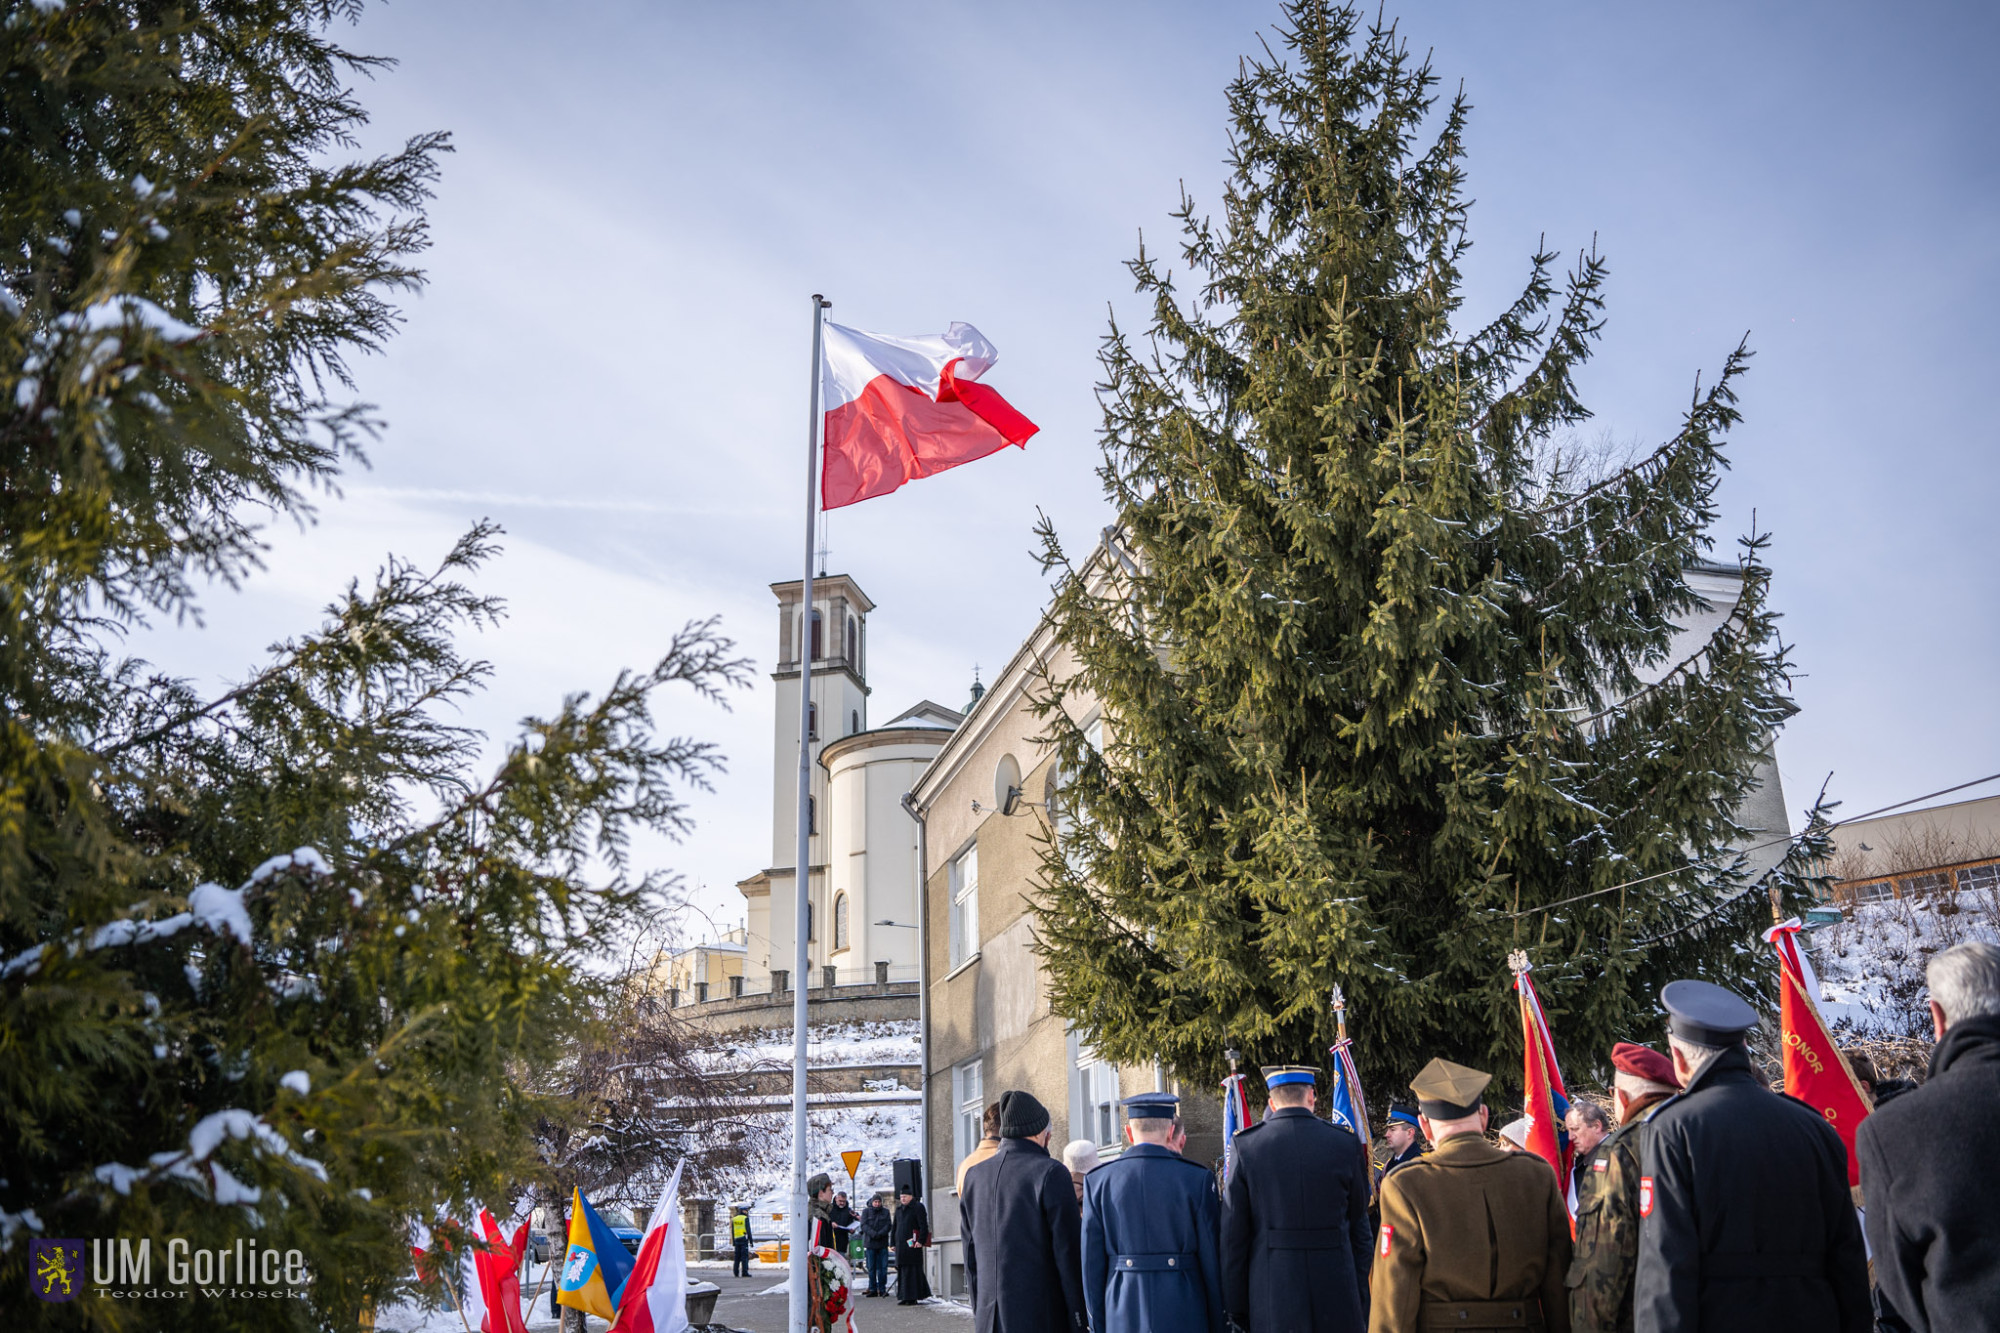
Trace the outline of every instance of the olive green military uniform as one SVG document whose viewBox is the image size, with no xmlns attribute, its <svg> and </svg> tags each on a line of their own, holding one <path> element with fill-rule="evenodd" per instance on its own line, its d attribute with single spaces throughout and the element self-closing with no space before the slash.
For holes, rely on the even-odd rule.
<svg viewBox="0 0 2000 1333">
<path fill-rule="evenodd" d="M 1446 1328 L 1471 1330 L 1520 1329 L 1567 1333 L 1571 1322 L 1563 1284 L 1572 1253 L 1568 1214 L 1553 1169 L 1539 1156 L 1504 1152 L 1476 1134 L 1450 1136 L 1420 1159 L 1402 1166 L 1384 1178 L 1380 1196 L 1381 1218 L 1372 1270 L 1370 1333 L 1409 1333 Z"/>
<path fill-rule="evenodd" d="M 1634 1327 L 1633 1283 L 1639 1250 L 1641 1166 L 1647 1119 L 1667 1095 L 1663 1094 L 1631 1110 L 1626 1121 L 1595 1149 L 1579 1188 L 1574 1256 L 1567 1275 L 1572 1333 L 1631 1333 Z"/>
</svg>

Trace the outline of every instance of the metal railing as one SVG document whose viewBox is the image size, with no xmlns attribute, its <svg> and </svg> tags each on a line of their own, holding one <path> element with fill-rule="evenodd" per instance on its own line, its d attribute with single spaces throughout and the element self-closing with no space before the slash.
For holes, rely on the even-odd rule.
<svg viewBox="0 0 2000 1333">
<path fill-rule="evenodd" d="M 669 1006 L 677 1007 L 714 1001 L 786 994 L 792 988 L 788 970 L 774 969 L 769 974 L 729 977 L 726 989 L 703 982 L 695 983 L 691 989 L 668 988 L 667 994 Z M 825 966 L 814 969 L 807 983 L 807 991 L 913 982 L 920 981 L 920 970 L 916 964 L 895 964 L 879 961 L 871 965 L 852 967 Z"/>
</svg>

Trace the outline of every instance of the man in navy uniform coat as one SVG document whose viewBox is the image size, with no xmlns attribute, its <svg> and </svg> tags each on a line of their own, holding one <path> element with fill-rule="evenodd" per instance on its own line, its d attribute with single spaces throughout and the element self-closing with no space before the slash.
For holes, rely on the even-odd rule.
<svg viewBox="0 0 2000 1333">
<path fill-rule="evenodd" d="M 1314 1116 L 1315 1071 L 1309 1067 L 1283 1066 L 1263 1069 L 1271 1104 L 1265 1120 L 1234 1135 L 1235 1162 L 1224 1193 L 1221 1238 L 1225 1310 L 1250 1333 L 1361 1333 L 1367 1322 L 1367 1286 L 1373 1237 L 1368 1211 L 1372 1168 L 1356 1135 Z"/>
<path fill-rule="evenodd" d="M 1181 1157 L 1186 1137 L 1178 1113 L 1178 1097 L 1165 1093 L 1143 1093 L 1125 1099 L 1127 1150 L 1086 1177 L 1082 1227 L 1084 1289 L 1092 1333 L 1223 1333 L 1222 1285 L 1218 1245 L 1219 1197 L 1212 1172 Z"/>
<path fill-rule="evenodd" d="M 1669 1016 L 1674 1066 L 1683 1090 L 1651 1112 L 1641 1163 L 1639 1249 L 1634 1287 L 1634 1314 L 1637 1333 L 1717 1333 L 1807 1329 L 1831 1333 L 1867 1333 L 1873 1324 L 1868 1295 L 1867 1259 L 1848 1185 L 1847 1155 L 1837 1132 L 1806 1104 L 1771 1092 L 1754 1075 L 1743 1039 L 1758 1015 L 1740 996 L 1712 983 L 1684 980 L 1667 984 L 1660 998 Z"/>
</svg>

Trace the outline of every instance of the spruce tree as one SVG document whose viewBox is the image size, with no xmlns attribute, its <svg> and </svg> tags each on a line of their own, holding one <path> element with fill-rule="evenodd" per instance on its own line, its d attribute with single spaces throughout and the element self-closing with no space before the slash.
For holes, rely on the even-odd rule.
<svg viewBox="0 0 2000 1333">
<path fill-rule="evenodd" d="M 363 112 L 349 85 L 382 62 L 344 52 L 328 35 L 354 4 L 211 0 L 176 3 L 11 3 L 0 23 L 0 909 L 0 1324 L 23 1328 L 51 1317 L 30 1290 L 29 1242 L 40 1237 L 151 1240 L 151 1283 L 166 1287 L 169 1237 L 201 1249 L 299 1250 L 314 1279 L 295 1299 L 108 1300 L 87 1289 L 69 1310 L 70 1325 L 114 1330 L 348 1328 L 408 1285 L 410 1224 L 481 1201 L 502 1210 L 541 1173 L 535 1127 L 573 1109 L 541 1079 L 614 1003 L 598 959 L 657 910 L 670 879 L 630 864 L 633 831 L 685 829 L 685 794 L 721 762 L 708 744 L 655 734 L 648 700 L 669 685 L 716 697 L 745 671 L 709 622 L 678 633 L 660 661 L 526 722 L 490 772 L 452 709 L 488 672 L 460 643 L 502 611 L 470 583 L 497 533 L 480 524 L 434 569 L 394 559 L 335 598 L 319 627 L 283 640 L 233 688 L 209 694 L 127 655 L 122 632 L 151 618 L 198 616 L 197 590 L 255 574 L 259 522 L 310 517 L 309 495 L 357 458 L 377 422 L 348 396 L 347 360 L 383 346 L 425 240 L 421 208 L 446 142 L 427 135 L 379 158 L 350 157 Z"/>
<path fill-rule="evenodd" d="M 1037 908 L 1053 1006 L 1109 1058 L 1166 1062 L 1197 1084 L 1213 1081 L 1231 1045 L 1255 1061 L 1322 1061 L 1334 1031 L 1329 990 L 1344 986 L 1365 1080 L 1380 1097 L 1436 1054 L 1520 1079 L 1520 1028 L 1506 955 L 1527 950 L 1563 1054 L 1577 1070 L 1603 1069 L 1616 1039 L 1657 1037 L 1654 996 L 1665 979 L 1693 974 L 1762 993 L 1770 962 L 1750 934 L 1773 901 L 1801 899 L 1803 853 L 1755 883 L 1737 813 L 1792 706 L 1759 536 L 1739 550 L 1741 593 L 1723 625 L 1691 650 L 1674 648 L 1676 625 L 1702 605 L 1687 572 L 1710 551 L 1717 483 L 1749 351 L 1736 347 L 1660 446 L 1625 468 L 1594 467 L 1573 434 L 1589 417 L 1573 378 L 1601 334 L 1606 263 L 1592 249 L 1564 274 L 1552 252 L 1533 255 L 1520 297 L 1483 327 L 1462 324 L 1461 269 L 1469 246 L 1464 178 L 1465 94 L 1440 102 L 1436 76 L 1394 30 L 1321 0 L 1291 0 L 1277 51 L 1247 62 L 1228 90 L 1232 151 L 1218 218 L 1182 199 L 1181 279 L 1143 248 L 1130 267 L 1151 314 L 1142 340 L 1113 323 L 1103 349 L 1101 478 L 1118 520 L 1091 558 L 1073 561 L 1044 523 L 1044 562 L 1058 574 L 1050 617 L 1072 664 L 1048 672 L 1039 702 L 1064 777 Z M 1100 754 L 1076 723 L 1099 704 L 1108 723 Z"/>
</svg>

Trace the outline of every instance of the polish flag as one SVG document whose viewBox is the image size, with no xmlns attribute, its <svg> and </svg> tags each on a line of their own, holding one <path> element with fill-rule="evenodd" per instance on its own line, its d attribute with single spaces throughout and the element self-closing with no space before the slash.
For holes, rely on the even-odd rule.
<svg viewBox="0 0 2000 1333">
<path fill-rule="evenodd" d="M 1849 1185 L 1859 1185 L 1859 1170 L 1855 1147 L 1856 1129 L 1871 1109 L 1848 1062 L 1839 1051 L 1819 1009 L 1819 987 L 1809 961 L 1796 942 L 1803 925 L 1796 918 L 1771 928 L 1764 937 L 1778 953 L 1781 971 L 1781 1020 L 1785 1093 L 1812 1106 L 1835 1130 L 1847 1148 Z"/>
<path fill-rule="evenodd" d="M 1021 446 L 1040 429 L 1015 409 L 997 391 L 978 380 L 997 361 L 998 351 L 971 325 L 955 321 L 943 335 L 900 337 L 863 332 L 828 322 L 825 326 L 822 374 L 825 411 L 821 487 L 822 507 L 829 510 L 892 492 L 908 482 L 984 457 L 1010 444 Z"/>
<path fill-rule="evenodd" d="M 504 1236 L 493 1214 L 482 1208 L 479 1219 L 486 1240 L 493 1248 L 476 1256 L 484 1306 L 488 1310 L 483 1333 L 527 1333 L 522 1311 L 519 1272 L 526 1250 L 528 1223 L 523 1220 L 510 1243 Z"/>
<path fill-rule="evenodd" d="M 646 1231 L 623 1291 L 616 1318 L 608 1333 L 684 1333 L 691 1328 L 686 1313 L 687 1274 L 684 1229 L 678 1190 L 684 1160 L 672 1173 Z"/>
</svg>

